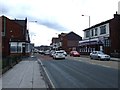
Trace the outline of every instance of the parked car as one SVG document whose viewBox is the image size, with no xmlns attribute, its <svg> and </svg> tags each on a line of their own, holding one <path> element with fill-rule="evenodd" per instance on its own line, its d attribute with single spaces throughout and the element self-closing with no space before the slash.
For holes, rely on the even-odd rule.
<svg viewBox="0 0 120 90">
<path fill-rule="evenodd" d="M 45 51 L 41 50 L 40 49 L 39 54 L 44 54 L 44 52 Z"/>
<path fill-rule="evenodd" d="M 93 59 L 106 60 L 110 60 L 110 56 L 106 54 L 101 51 L 94 51 L 90 53 L 90 58 Z"/>
<path fill-rule="evenodd" d="M 80 57 L 80 53 L 77 51 L 71 51 L 70 54 L 70 56 L 75 56 L 73 57 L 77 56 L 75 57 Z"/>
<path fill-rule="evenodd" d="M 55 50 L 51 50 L 50 52 L 50 56 L 53 57 L 53 55 L 55 52 Z"/>
<path fill-rule="evenodd" d="M 44 53 L 44 55 L 49 55 L 50 53 L 49 49 L 48 51 L 47 49 Z"/>
<path fill-rule="evenodd" d="M 53 55 L 53 59 L 65 59 L 66 56 L 65 56 L 63 51 L 55 51 Z"/>
</svg>

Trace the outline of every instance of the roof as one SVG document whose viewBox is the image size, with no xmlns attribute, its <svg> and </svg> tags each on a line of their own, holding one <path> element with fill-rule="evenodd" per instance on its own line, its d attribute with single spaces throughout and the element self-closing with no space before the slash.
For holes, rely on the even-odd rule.
<svg viewBox="0 0 120 90">
<path fill-rule="evenodd" d="M 104 21 L 95 25 L 94 25 L 89 28 L 82 30 L 84 31 L 97 27 L 104 24 L 108 23 L 113 19 L 109 19 L 109 20 Z"/>
<path fill-rule="evenodd" d="M 67 34 L 66 35 L 65 37 L 69 40 L 80 40 L 78 41 L 82 40 L 82 37 L 77 34 L 73 32 L 71 32 Z"/>
<path fill-rule="evenodd" d="M 24 27 L 27 25 L 27 18 L 24 20 L 19 20 L 17 19 L 11 21 L 13 21 Z"/>
<path fill-rule="evenodd" d="M 110 22 L 114 19 L 119 19 L 120 21 L 120 14 L 116 14 L 118 13 L 114 14 L 114 18 L 104 21 L 95 25 L 91 26 L 91 27 L 84 30 L 82 31 L 85 31 L 96 27 Z"/>
<path fill-rule="evenodd" d="M 60 41 L 58 37 L 53 37 L 52 39 L 52 43 L 58 43 Z"/>
</svg>

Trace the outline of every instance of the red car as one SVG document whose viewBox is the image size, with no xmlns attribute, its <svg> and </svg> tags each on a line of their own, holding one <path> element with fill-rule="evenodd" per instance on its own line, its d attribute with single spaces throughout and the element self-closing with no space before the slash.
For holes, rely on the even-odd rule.
<svg viewBox="0 0 120 90">
<path fill-rule="evenodd" d="M 75 56 L 80 57 L 80 53 L 76 51 L 71 51 L 70 54 L 70 56 Z"/>
</svg>

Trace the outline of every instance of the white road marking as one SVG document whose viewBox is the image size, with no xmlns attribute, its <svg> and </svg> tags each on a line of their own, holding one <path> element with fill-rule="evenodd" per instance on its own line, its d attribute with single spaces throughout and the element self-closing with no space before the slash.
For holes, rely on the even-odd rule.
<svg viewBox="0 0 120 90">
<path fill-rule="evenodd" d="M 56 88 L 55 87 L 48 74 L 45 67 L 44 66 L 44 65 L 40 59 L 38 59 L 43 67 L 44 70 L 46 75 L 48 78 L 52 86 L 52 88 Z"/>
</svg>

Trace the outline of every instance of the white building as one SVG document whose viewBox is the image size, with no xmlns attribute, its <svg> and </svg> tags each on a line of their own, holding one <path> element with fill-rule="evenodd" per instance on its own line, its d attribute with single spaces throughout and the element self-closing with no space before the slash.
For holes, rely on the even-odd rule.
<svg viewBox="0 0 120 90">
<path fill-rule="evenodd" d="M 88 28 L 82 31 L 84 31 L 84 39 L 81 41 L 79 41 L 79 50 L 81 54 L 88 54 L 93 51 L 96 50 L 100 50 L 108 54 L 113 55 L 111 54 L 116 54 L 120 53 L 120 36 L 119 38 L 120 32 L 120 15 L 116 13 L 115 15 L 114 13 L 114 18 L 111 19 L 100 23 L 90 27 L 91 28 Z"/>
</svg>

